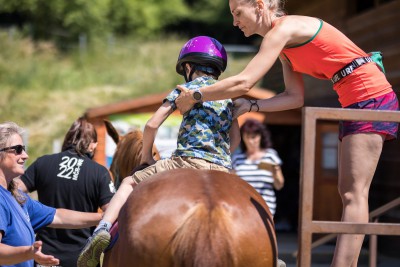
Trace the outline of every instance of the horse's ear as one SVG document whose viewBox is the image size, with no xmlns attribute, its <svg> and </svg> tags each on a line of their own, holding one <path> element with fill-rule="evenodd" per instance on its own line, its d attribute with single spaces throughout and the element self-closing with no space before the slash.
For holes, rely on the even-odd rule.
<svg viewBox="0 0 400 267">
<path fill-rule="evenodd" d="M 118 144 L 120 137 L 117 131 L 109 120 L 103 119 L 105 120 L 103 120 L 106 127 L 106 130 L 108 134 L 113 140 L 116 144 Z"/>
</svg>

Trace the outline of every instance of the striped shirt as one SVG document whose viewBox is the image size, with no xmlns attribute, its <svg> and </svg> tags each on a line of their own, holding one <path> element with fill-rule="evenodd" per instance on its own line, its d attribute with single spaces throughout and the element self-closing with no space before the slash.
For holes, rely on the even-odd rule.
<svg viewBox="0 0 400 267">
<path fill-rule="evenodd" d="M 276 150 L 270 148 L 265 150 L 265 153 L 261 159 L 257 160 L 248 160 L 246 154 L 241 152 L 242 151 L 237 152 L 232 155 L 232 165 L 237 175 L 250 184 L 263 198 L 266 202 L 273 216 L 275 214 L 276 206 L 276 197 L 273 185 L 274 181 L 272 174 L 272 172 L 258 168 L 258 164 L 262 161 L 280 165 L 283 164 L 276 151 Z"/>
</svg>

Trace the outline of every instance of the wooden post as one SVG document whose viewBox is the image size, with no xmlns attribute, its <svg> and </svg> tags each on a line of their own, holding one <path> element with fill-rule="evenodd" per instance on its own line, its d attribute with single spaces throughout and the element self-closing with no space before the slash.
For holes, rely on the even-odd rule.
<svg viewBox="0 0 400 267">
<path fill-rule="evenodd" d="M 378 223 L 368 223 L 362 224 L 358 223 L 338 222 L 313 221 L 313 204 L 314 182 L 315 152 L 316 124 L 318 119 L 329 120 L 383 121 L 400 122 L 400 112 L 392 111 L 362 110 L 333 108 L 304 107 L 303 112 L 302 146 L 301 155 L 300 188 L 299 240 L 298 241 L 299 250 L 298 259 L 298 266 L 303 267 L 307 267 L 311 266 L 311 241 L 313 233 L 361 234 L 378 235 L 400 235 L 400 224 Z M 371 241 L 374 242 L 374 236 Z M 376 243 L 371 245 L 376 246 Z"/>
</svg>

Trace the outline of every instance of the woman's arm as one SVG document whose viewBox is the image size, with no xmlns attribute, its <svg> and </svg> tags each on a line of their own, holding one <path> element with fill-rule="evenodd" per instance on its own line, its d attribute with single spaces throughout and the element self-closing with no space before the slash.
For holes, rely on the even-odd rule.
<svg viewBox="0 0 400 267">
<path fill-rule="evenodd" d="M 14 181 L 15 181 L 17 185 L 19 190 L 23 191 L 25 193 L 29 193 L 27 188 L 24 182 L 18 177 L 19 178 L 15 178 Z"/>
<path fill-rule="evenodd" d="M 284 177 L 281 168 L 279 164 L 270 162 L 266 162 L 262 161 L 258 166 L 261 170 L 262 169 L 266 170 L 272 173 L 272 176 L 274 180 L 273 183 L 274 188 L 277 190 L 279 190 L 283 188 L 284 184 Z"/>
<path fill-rule="evenodd" d="M 106 204 L 100 207 L 100 209 L 104 212 L 105 212 L 109 205 L 109 203 Z"/>
<path fill-rule="evenodd" d="M 46 255 L 41 252 L 42 242 L 37 240 L 32 246 L 23 246 L 15 247 L 4 244 L 0 244 L 0 265 L 12 265 L 23 262 L 33 259 L 40 264 L 45 265 L 59 265 L 59 260 L 54 257 L 50 255 Z M 2 235 L 0 232 L 0 240 L 1 242 Z"/>
<path fill-rule="evenodd" d="M 302 107 L 304 104 L 304 86 L 303 77 L 301 73 L 293 71 L 289 64 L 289 62 L 285 60 L 280 58 L 282 66 L 283 74 L 283 80 L 285 84 L 285 90 L 284 92 L 273 97 L 268 99 L 264 99 L 260 101 L 260 111 L 278 111 L 296 108 Z"/>
<path fill-rule="evenodd" d="M 292 70 L 286 61 L 282 61 L 283 72 L 285 87 L 285 91 L 275 96 L 268 99 L 259 100 L 258 104 L 260 108 L 260 111 L 269 112 L 279 111 L 291 109 L 298 108 L 304 105 L 304 85 L 301 73 L 296 72 L 292 71 Z"/>
<path fill-rule="evenodd" d="M 270 112 L 292 109 L 300 107 L 304 105 L 304 84 L 302 74 L 297 72 L 293 71 L 286 60 L 281 60 L 285 87 L 285 91 L 271 98 L 267 99 L 259 100 L 258 103 L 261 111 Z"/>
<path fill-rule="evenodd" d="M 71 210 L 58 208 L 56 211 L 54 218 L 52 222 L 48 227 L 54 228 L 73 229 L 88 228 L 86 227 L 96 226 L 102 218 L 102 213 L 96 213 L 82 212 Z"/>
<path fill-rule="evenodd" d="M 257 103 L 259 107 L 259 111 L 270 112 L 280 111 L 302 107 L 304 104 L 304 84 L 302 74 L 292 70 L 287 61 L 281 60 L 283 71 L 284 80 L 285 86 L 285 91 L 273 97 L 267 99 L 257 100 Z M 236 118 L 244 113 L 249 112 L 251 104 L 249 100 L 243 98 L 239 98 L 234 101 L 234 117 Z M 255 107 L 251 110 L 255 112 Z"/>
<path fill-rule="evenodd" d="M 235 120 L 233 120 L 231 128 L 229 133 L 230 139 L 230 152 L 233 153 L 236 149 L 240 143 L 241 138 L 240 134 L 240 130 L 239 126 L 238 121 L 236 118 Z"/>
<path fill-rule="evenodd" d="M 272 170 L 273 174 L 274 181 L 273 185 L 276 190 L 281 190 L 283 188 L 284 184 L 284 177 L 280 166 L 279 165 L 275 165 Z"/>
<path fill-rule="evenodd" d="M 152 150 L 153 150 L 153 146 L 158 129 L 173 111 L 173 110 L 169 101 L 165 101 L 163 104 L 154 114 L 148 121 L 145 126 L 143 134 L 143 147 L 142 151 L 141 164 L 145 164 L 145 163 L 150 165 L 154 164 L 155 160 L 154 161 Z"/>
</svg>

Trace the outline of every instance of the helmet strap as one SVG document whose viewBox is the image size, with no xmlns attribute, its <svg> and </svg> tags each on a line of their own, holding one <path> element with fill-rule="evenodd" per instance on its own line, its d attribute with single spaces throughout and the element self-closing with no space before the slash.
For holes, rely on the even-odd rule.
<svg viewBox="0 0 400 267">
<path fill-rule="evenodd" d="M 188 77 L 185 71 L 183 75 L 186 82 L 190 82 L 189 81 Z"/>
<path fill-rule="evenodd" d="M 193 77 L 193 75 L 196 70 L 194 67 L 192 67 L 188 76 L 188 78 L 189 78 L 187 82 L 189 82 L 193 80 L 192 75 Z"/>
<path fill-rule="evenodd" d="M 184 75 L 183 75 L 185 79 L 186 82 L 191 82 L 193 80 L 192 77 L 195 71 L 196 71 L 195 66 L 190 63 L 186 62 L 188 63 L 183 63 L 183 66 L 182 66 L 184 69 Z M 190 66 L 190 71 L 188 75 L 187 73 L 186 64 L 189 64 Z"/>
</svg>

